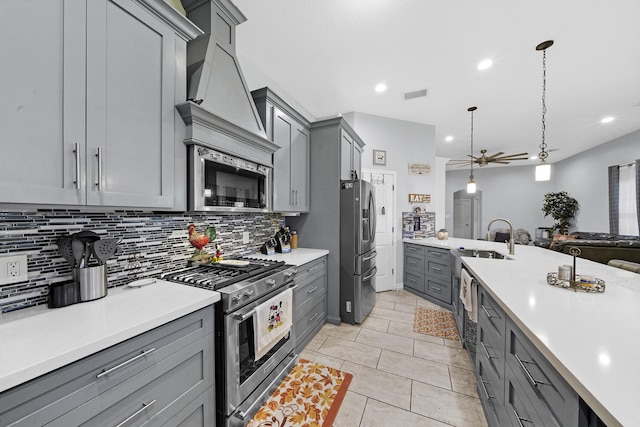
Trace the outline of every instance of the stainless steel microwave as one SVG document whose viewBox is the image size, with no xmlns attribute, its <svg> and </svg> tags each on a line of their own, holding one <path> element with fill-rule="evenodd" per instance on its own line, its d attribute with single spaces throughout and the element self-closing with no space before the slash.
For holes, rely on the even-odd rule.
<svg viewBox="0 0 640 427">
<path fill-rule="evenodd" d="M 209 148 L 190 144 L 188 158 L 189 173 L 188 182 L 189 186 L 188 195 L 189 209 L 195 211 L 246 212 L 269 212 L 271 201 L 271 192 L 270 167 L 226 154 Z"/>
</svg>

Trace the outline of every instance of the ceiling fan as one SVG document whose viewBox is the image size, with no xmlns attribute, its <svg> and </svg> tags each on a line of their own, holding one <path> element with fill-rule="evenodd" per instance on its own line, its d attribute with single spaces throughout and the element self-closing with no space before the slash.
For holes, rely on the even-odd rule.
<svg viewBox="0 0 640 427">
<path fill-rule="evenodd" d="M 466 155 L 472 159 L 456 160 L 451 160 L 447 163 L 450 165 L 466 166 L 476 162 L 480 167 L 488 165 L 489 163 L 508 164 L 512 161 L 517 160 L 528 160 L 528 153 L 521 153 L 506 155 L 502 152 L 498 152 L 490 156 L 486 156 L 487 149 L 482 149 L 480 157 L 470 155 Z"/>
</svg>

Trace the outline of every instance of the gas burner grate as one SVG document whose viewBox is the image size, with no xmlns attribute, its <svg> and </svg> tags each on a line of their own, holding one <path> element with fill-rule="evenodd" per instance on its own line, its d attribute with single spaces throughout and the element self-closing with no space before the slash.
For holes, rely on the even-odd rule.
<svg viewBox="0 0 640 427">
<path fill-rule="evenodd" d="M 166 280 L 211 290 L 217 290 L 224 287 L 246 279 L 258 274 L 269 271 L 285 264 L 283 261 L 264 260 L 246 257 L 242 257 L 237 260 L 249 261 L 248 265 L 242 266 L 211 264 L 202 264 L 163 274 L 162 278 Z"/>
</svg>

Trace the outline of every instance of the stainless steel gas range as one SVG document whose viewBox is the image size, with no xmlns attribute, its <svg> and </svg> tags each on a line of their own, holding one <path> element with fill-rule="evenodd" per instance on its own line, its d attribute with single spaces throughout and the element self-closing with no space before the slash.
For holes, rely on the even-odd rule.
<svg viewBox="0 0 640 427">
<path fill-rule="evenodd" d="M 255 361 L 253 313 L 256 307 L 294 285 L 294 277 L 297 271 L 295 266 L 287 265 L 283 262 L 246 258 L 228 261 L 227 265 L 219 264 L 199 265 L 163 274 L 162 279 L 187 285 L 218 291 L 222 296 L 215 309 L 216 397 L 217 425 L 232 426 L 244 426 L 290 371 L 296 360 L 293 341 L 290 335 L 283 338 L 262 357 Z"/>
</svg>

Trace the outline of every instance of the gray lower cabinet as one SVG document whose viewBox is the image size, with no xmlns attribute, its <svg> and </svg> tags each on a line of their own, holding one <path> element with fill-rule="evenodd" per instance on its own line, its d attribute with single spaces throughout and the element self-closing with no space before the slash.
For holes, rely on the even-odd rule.
<svg viewBox="0 0 640 427">
<path fill-rule="evenodd" d="M 196 36 L 200 30 L 161 0 L 36 0 L 26 3 L 21 0 L 2 1 L 3 12 L 0 17 L 0 39 L 16 41 L 5 45 L 3 75 L 0 85 L 3 100 L 0 106 L 0 127 L 5 144 L 0 151 L 0 203 L 75 205 L 162 208 L 174 208 L 174 173 L 176 98 L 186 91 L 178 85 L 180 78 L 187 79 L 175 68 L 186 56 L 186 40 Z M 24 31 L 26 22 L 31 30 Z"/>
<path fill-rule="evenodd" d="M 577 394 L 525 336 L 483 287 L 478 286 L 478 326 L 477 347 L 475 364 L 478 384 L 477 389 L 489 426 L 549 426 L 572 427 L 579 426 L 579 399 Z"/>
<path fill-rule="evenodd" d="M 404 246 L 404 286 L 409 290 L 431 301 L 449 309 L 453 309 L 453 298 L 451 256 L 449 249 L 431 247 L 427 246 L 405 243 Z"/>
<path fill-rule="evenodd" d="M 75 362 L 0 394 L 0 425 L 4 426 L 137 425 L 174 425 L 213 426 L 215 422 L 214 381 L 213 307 L 207 307 Z"/>
<path fill-rule="evenodd" d="M 309 212 L 309 183 L 310 125 L 308 121 L 267 87 L 251 92 L 268 138 L 280 147 L 274 154 L 273 183 L 273 210 L 279 212 Z"/>
<path fill-rule="evenodd" d="M 293 331 L 295 350 L 298 354 L 317 333 L 326 322 L 327 314 L 327 255 L 298 267 L 298 272 L 295 277 L 296 286 L 293 292 L 294 311 L 293 318 Z"/>
</svg>

